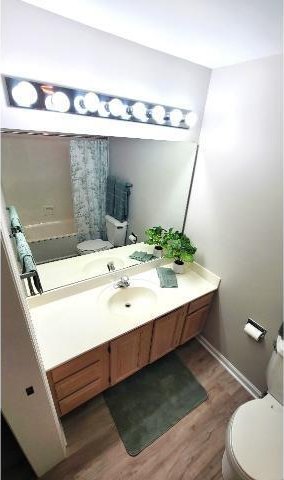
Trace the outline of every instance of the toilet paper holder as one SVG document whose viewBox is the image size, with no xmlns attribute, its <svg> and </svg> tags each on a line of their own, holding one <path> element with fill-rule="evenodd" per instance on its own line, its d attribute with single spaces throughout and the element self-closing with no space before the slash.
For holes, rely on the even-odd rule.
<svg viewBox="0 0 284 480">
<path fill-rule="evenodd" d="M 133 232 L 128 236 L 130 237 L 128 237 L 130 241 L 132 244 L 136 244 L 138 239 L 137 235 Z"/>
<path fill-rule="evenodd" d="M 259 341 L 263 340 L 267 332 L 267 330 L 259 324 L 252 319 L 250 318 L 248 318 L 248 319 L 245 325 L 251 324 L 249 325 L 251 325 L 260 331 L 261 334 L 258 340 Z"/>
</svg>

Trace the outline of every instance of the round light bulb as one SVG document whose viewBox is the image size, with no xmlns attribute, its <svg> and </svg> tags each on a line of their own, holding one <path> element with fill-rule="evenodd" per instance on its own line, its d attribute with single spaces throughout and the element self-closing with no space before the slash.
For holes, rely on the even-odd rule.
<svg viewBox="0 0 284 480">
<path fill-rule="evenodd" d="M 191 128 L 194 127 L 197 122 L 198 118 L 197 114 L 195 112 L 191 111 L 192 112 L 188 112 L 185 117 L 185 122 L 187 126 Z"/>
<path fill-rule="evenodd" d="M 34 86 L 29 82 L 25 81 L 20 81 L 17 85 L 13 87 L 11 93 L 14 100 L 17 104 L 18 105 L 24 107 L 29 107 L 34 104 L 37 100 L 38 99 L 38 95 L 36 90 Z"/>
<path fill-rule="evenodd" d="M 112 115 L 116 117 L 121 116 L 125 111 L 124 105 L 120 99 L 114 98 L 108 104 L 109 110 Z"/>
<path fill-rule="evenodd" d="M 110 113 L 106 108 L 107 107 L 107 103 L 105 101 L 101 101 L 99 104 L 98 109 L 98 114 L 102 117 L 108 117 Z"/>
<path fill-rule="evenodd" d="M 131 118 L 131 114 L 129 113 L 129 109 L 128 105 L 124 104 L 123 105 L 123 113 L 121 114 L 121 118 L 124 120 L 129 120 Z"/>
<path fill-rule="evenodd" d="M 84 98 L 85 97 L 81 95 L 77 95 L 74 99 L 74 107 L 76 111 L 80 114 L 86 114 L 88 110 L 85 105 Z"/>
<path fill-rule="evenodd" d="M 100 102 L 99 98 L 97 94 L 93 92 L 88 92 L 85 96 L 84 98 L 84 102 L 85 106 L 89 112 L 93 113 L 97 111 L 99 106 Z"/>
<path fill-rule="evenodd" d="M 170 121 L 173 126 L 178 126 L 180 123 L 183 117 L 181 110 L 177 109 L 173 109 L 170 113 Z"/>
<path fill-rule="evenodd" d="M 159 105 L 158 105 L 154 107 L 151 112 L 152 116 L 152 117 L 156 123 L 163 124 L 165 119 L 165 108 Z"/>
<path fill-rule="evenodd" d="M 47 97 L 45 103 L 47 107 L 47 109 L 59 112 L 64 113 L 68 111 L 70 107 L 70 101 L 68 97 L 64 92 L 59 91 Z"/>
<path fill-rule="evenodd" d="M 49 95 L 45 98 L 45 105 L 47 110 L 53 110 L 52 99 L 52 95 L 53 94 Z"/>
<path fill-rule="evenodd" d="M 133 115 L 136 119 L 144 122 L 147 121 L 147 110 L 145 104 L 141 102 L 136 102 L 132 107 L 132 113 Z"/>
</svg>

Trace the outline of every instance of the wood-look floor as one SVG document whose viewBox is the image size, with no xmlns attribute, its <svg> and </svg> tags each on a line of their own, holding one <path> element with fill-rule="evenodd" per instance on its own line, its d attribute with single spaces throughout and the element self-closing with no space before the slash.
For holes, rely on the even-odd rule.
<svg viewBox="0 0 284 480">
<path fill-rule="evenodd" d="M 176 350 L 178 354 L 208 392 L 209 398 L 143 451 L 137 457 L 132 457 L 127 454 L 102 395 L 95 398 L 66 416 L 62 420 L 68 444 L 68 458 L 41 478 L 45 480 L 222 480 L 221 465 L 226 427 L 229 419 L 237 407 L 252 398 L 248 393 L 197 341 L 194 340 Z"/>
</svg>

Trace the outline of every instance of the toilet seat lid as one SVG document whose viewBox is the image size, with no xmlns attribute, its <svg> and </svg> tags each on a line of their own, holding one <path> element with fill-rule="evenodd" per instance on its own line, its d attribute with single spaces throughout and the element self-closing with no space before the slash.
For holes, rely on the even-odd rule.
<svg viewBox="0 0 284 480">
<path fill-rule="evenodd" d="M 84 241 L 78 244 L 77 247 L 79 250 L 84 251 L 94 251 L 103 250 L 111 248 L 113 248 L 113 246 L 110 242 L 101 240 L 102 239 L 96 239 L 94 240 L 90 240 Z"/>
<path fill-rule="evenodd" d="M 243 471 L 252 480 L 283 480 L 283 466 L 282 462 L 283 448 L 282 432 L 283 414 L 283 406 L 275 400 L 272 396 L 268 394 L 262 399 L 252 400 L 242 405 L 236 412 L 231 421 L 229 436 L 229 446 L 234 459 Z"/>
</svg>

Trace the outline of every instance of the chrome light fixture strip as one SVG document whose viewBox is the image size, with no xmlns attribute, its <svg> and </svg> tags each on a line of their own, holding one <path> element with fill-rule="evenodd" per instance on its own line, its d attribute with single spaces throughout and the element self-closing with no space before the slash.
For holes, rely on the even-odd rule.
<svg viewBox="0 0 284 480">
<path fill-rule="evenodd" d="M 9 106 L 19 108 L 24 108 L 72 114 L 91 117 L 101 118 L 171 127 L 186 129 L 192 128 L 197 120 L 196 114 L 190 110 L 162 105 L 144 101 L 118 97 L 92 91 L 77 89 L 41 82 L 7 76 L 3 76 L 6 92 L 7 102 Z"/>
</svg>

